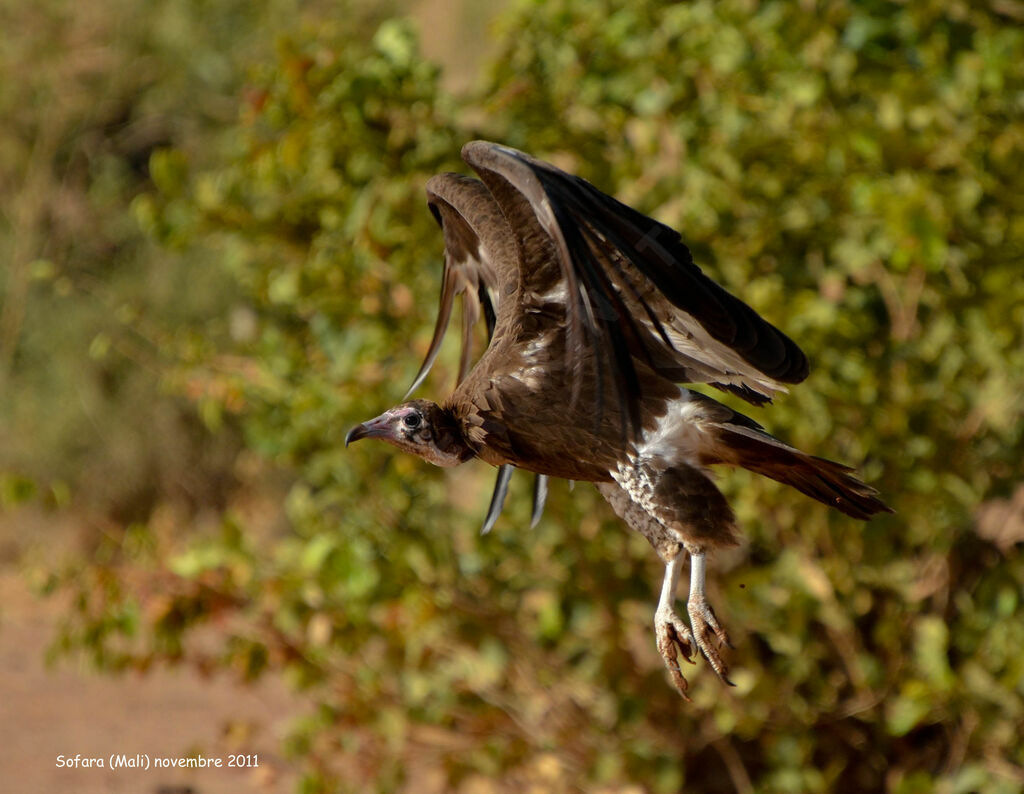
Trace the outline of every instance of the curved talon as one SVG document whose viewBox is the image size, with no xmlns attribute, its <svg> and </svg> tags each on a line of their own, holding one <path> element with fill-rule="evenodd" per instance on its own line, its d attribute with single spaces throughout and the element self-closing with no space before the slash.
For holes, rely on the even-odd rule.
<svg viewBox="0 0 1024 794">
<path fill-rule="evenodd" d="M 720 644 L 729 647 L 733 647 L 726 632 L 719 624 L 710 605 L 702 598 L 691 598 L 687 605 L 687 609 L 691 622 L 693 636 L 697 646 L 722 681 L 731 686 L 735 686 L 728 677 L 728 668 L 722 660 L 718 650 L 712 644 L 712 633 L 718 639 Z"/>
<path fill-rule="evenodd" d="M 675 613 L 670 610 L 659 609 L 655 619 L 655 629 L 658 650 L 668 670 L 674 686 L 685 700 L 691 701 L 687 694 L 688 683 L 682 673 L 678 661 L 679 653 L 692 665 L 695 643 L 691 631 Z"/>
<path fill-rule="evenodd" d="M 729 685 L 734 686 L 728 677 L 728 670 L 717 649 L 713 647 L 711 640 L 712 632 L 720 644 L 729 647 L 733 647 L 726 632 L 719 623 L 712 608 L 707 602 L 705 591 L 705 574 L 706 556 L 703 550 L 696 548 L 689 548 L 691 569 L 690 589 L 687 610 L 690 620 L 695 643 L 721 680 Z"/>
<path fill-rule="evenodd" d="M 693 662 L 694 648 L 698 647 L 690 627 L 675 613 L 672 606 L 684 554 L 679 553 L 667 562 L 659 602 L 655 614 L 655 631 L 657 648 L 668 670 L 675 688 L 686 701 L 690 700 L 686 693 L 688 684 L 680 669 L 678 658 L 680 652 L 688 662 Z"/>
<path fill-rule="evenodd" d="M 692 622 L 698 621 L 713 631 L 720 644 L 730 648 L 734 647 L 725 629 L 721 627 L 711 606 L 701 598 L 695 599 L 691 598 L 687 605 L 687 610 Z"/>
<path fill-rule="evenodd" d="M 655 630 L 657 646 L 677 690 L 687 700 L 688 684 L 679 667 L 678 657 L 680 652 L 688 662 L 694 663 L 695 649 L 706 659 L 722 681 L 731 686 L 736 686 L 728 677 L 728 669 L 711 638 L 716 637 L 722 647 L 733 647 L 725 630 L 718 621 L 704 594 L 705 566 L 705 553 L 693 548 L 690 552 L 691 570 L 690 591 L 687 610 L 690 620 L 689 626 L 675 613 L 672 606 L 683 558 L 682 551 L 667 562 L 660 599 L 655 615 Z"/>
</svg>

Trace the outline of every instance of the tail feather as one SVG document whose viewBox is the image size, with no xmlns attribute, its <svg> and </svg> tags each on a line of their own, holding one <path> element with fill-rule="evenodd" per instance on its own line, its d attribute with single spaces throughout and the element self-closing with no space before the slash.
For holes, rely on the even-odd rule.
<svg viewBox="0 0 1024 794">
<path fill-rule="evenodd" d="M 717 451 L 721 456 L 722 462 L 734 464 L 788 485 L 817 500 L 855 518 L 865 520 L 880 512 L 894 512 L 878 496 L 878 492 L 855 477 L 852 468 L 829 460 L 804 453 L 755 428 L 730 424 L 719 426 Z"/>
</svg>

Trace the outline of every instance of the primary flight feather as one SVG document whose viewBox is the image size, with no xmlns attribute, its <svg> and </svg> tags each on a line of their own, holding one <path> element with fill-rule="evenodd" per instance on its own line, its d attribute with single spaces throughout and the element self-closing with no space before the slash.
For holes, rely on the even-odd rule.
<svg viewBox="0 0 1024 794">
<path fill-rule="evenodd" d="M 687 684 L 679 669 L 678 653 L 689 659 L 698 649 L 724 681 L 728 671 L 712 638 L 730 644 L 705 595 L 706 552 L 738 542 L 734 514 L 708 474 L 710 464 L 738 465 L 786 484 L 857 519 L 890 509 L 846 466 L 803 453 L 768 434 L 757 422 L 679 383 L 705 383 L 759 405 L 808 376 L 808 360 L 792 340 L 700 271 L 677 232 L 615 200 L 586 181 L 519 151 L 480 140 L 463 147 L 462 156 L 480 178 L 441 173 L 427 182 L 428 206 L 443 230 L 445 250 L 441 300 L 433 337 L 410 393 L 422 383 L 437 355 L 457 296 L 463 299 L 462 353 L 457 388 L 441 405 L 421 399 L 406 402 L 350 430 L 345 443 L 372 436 L 445 467 L 477 457 L 500 468 L 484 531 L 497 519 L 513 467 L 536 472 L 533 521 L 538 519 L 549 476 L 594 482 L 618 515 L 648 540 L 666 566 L 655 622 L 656 643 L 677 689 L 685 695 Z M 686 554 L 690 559 L 689 625 L 673 610 L 676 586 Z M 490 344 L 471 369 L 472 327 L 481 317 L 487 322 Z"/>
</svg>

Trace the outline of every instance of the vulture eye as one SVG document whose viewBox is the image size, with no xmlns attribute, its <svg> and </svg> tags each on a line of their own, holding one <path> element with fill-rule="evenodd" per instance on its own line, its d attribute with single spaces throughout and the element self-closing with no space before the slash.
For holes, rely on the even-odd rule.
<svg viewBox="0 0 1024 794">
<path fill-rule="evenodd" d="M 418 414 L 410 413 L 403 418 L 403 422 L 405 426 L 410 428 L 414 428 L 418 427 L 421 423 L 421 418 Z"/>
</svg>

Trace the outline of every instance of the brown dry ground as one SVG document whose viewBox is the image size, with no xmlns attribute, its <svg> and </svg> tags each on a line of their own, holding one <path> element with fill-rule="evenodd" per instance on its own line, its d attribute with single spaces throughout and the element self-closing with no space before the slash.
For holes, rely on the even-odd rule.
<svg viewBox="0 0 1024 794">
<path fill-rule="evenodd" d="M 94 672 L 85 660 L 69 657 L 47 665 L 46 655 L 68 601 L 59 596 L 43 599 L 34 594 L 20 560 L 34 556 L 25 536 L 41 534 L 38 517 L 26 521 L 24 515 L 0 515 L 0 792 L 7 794 L 121 794 L 216 794 L 232 792 L 282 793 L 296 790 L 297 774 L 281 753 L 282 739 L 294 719 L 305 711 L 305 704 L 278 680 L 267 679 L 247 687 L 224 677 L 205 678 L 190 670 L 159 668 L 146 674 L 104 675 Z M 171 757 L 197 754 L 223 759 L 224 769 L 110 769 L 110 754 Z M 60 768 L 56 760 L 60 755 L 104 758 L 104 768 Z M 258 768 L 226 769 L 230 753 L 258 754 Z M 48 548 L 61 548 L 70 534 L 67 528 L 55 527 L 46 532 Z"/>
</svg>

